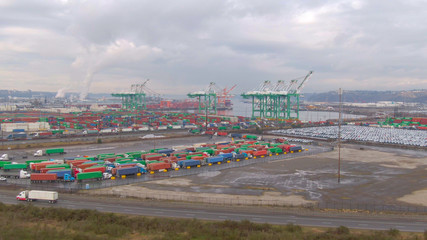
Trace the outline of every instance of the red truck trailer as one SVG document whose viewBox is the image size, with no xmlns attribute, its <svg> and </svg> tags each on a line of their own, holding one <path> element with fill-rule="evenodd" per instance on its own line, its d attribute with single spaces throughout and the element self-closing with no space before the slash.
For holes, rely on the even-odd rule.
<svg viewBox="0 0 427 240">
<path fill-rule="evenodd" d="M 150 171 L 155 171 L 163 169 L 170 169 L 172 167 L 171 163 L 150 163 L 152 164 L 147 164 L 147 169 Z"/>
<path fill-rule="evenodd" d="M 30 177 L 31 182 L 35 183 L 36 182 L 45 182 L 43 181 L 52 182 L 57 181 L 57 174 L 53 173 L 32 173 Z"/>
</svg>

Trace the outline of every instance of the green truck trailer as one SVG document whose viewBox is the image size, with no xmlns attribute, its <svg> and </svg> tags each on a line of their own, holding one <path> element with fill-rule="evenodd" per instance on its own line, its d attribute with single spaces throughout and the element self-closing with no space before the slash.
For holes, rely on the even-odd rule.
<svg viewBox="0 0 427 240">
<path fill-rule="evenodd" d="M 3 170 L 8 171 L 6 170 L 22 169 L 27 169 L 27 165 L 24 163 L 22 164 L 6 164 L 3 166 Z"/>
<path fill-rule="evenodd" d="M 95 171 L 97 172 L 92 172 L 78 173 L 76 176 L 78 182 L 81 182 L 83 180 L 102 180 L 103 177 L 103 173 L 100 171 Z"/>
<path fill-rule="evenodd" d="M 46 151 L 46 155 L 57 154 L 65 154 L 65 152 L 63 148 L 57 148 L 53 149 L 47 149 Z"/>
<path fill-rule="evenodd" d="M 34 153 L 34 157 L 39 157 L 47 155 L 58 154 L 64 154 L 66 153 L 63 148 L 57 148 L 53 149 L 47 149 L 44 153 L 43 150 L 38 150 Z"/>
</svg>

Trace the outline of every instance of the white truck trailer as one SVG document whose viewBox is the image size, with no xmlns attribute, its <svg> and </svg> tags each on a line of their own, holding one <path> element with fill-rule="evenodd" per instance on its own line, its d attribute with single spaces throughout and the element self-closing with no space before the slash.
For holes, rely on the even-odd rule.
<svg viewBox="0 0 427 240">
<path fill-rule="evenodd" d="M 37 200 L 44 200 L 49 202 L 50 203 L 56 203 L 58 199 L 58 192 L 52 191 L 31 190 L 26 190 L 19 193 L 16 197 L 17 200 L 22 201 L 29 201 L 29 202 Z"/>
</svg>

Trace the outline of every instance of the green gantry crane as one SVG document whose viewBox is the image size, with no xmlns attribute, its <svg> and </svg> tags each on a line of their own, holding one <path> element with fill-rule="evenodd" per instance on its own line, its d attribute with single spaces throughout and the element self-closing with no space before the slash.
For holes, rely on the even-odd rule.
<svg viewBox="0 0 427 240">
<path fill-rule="evenodd" d="M 252 118 L 263 118 L 280 120 L 291 119 L 299 119 L 299 100 L 300 92 L 306 82 L 310 77 L 314 71 L 310 71 L 306 76 L 291 80 L 288 83 L 282 80 L 278 80 L 277 84 L 273 85 L 270 81 L 266 81 L 259 86 L 256 90 L 244 93 L 240 95 L 246 99 L 251 99 L 252 105 Z"/>
<path fill-rule="evenodd" d="M 145 86 L 149 80 L 148 78 L 144 83 L 140 84 L 132 84 L 131 87 L 131 92 L 117 93 L 110 94 L 114 97 L 119 97 L 121 98 L 122 106 L 123 109 L 133 110 L 140 109 L 146 109 L 146 94 L 145 92 L 146 88 Z"/>
<path fill-rule="evenodd" d="M 207 88 L 207 89 L 200 91 L 189 93 L 186 95 L 190 98 L 197 98 L 199 103 L 198 104 L 198 112 L 201 113 L 212 114 L 216 115 L 217 113 L 217 92 L 218 94 L 217 88 L 215 85 L 215 83 L 211 82 Z"/>
</svg>

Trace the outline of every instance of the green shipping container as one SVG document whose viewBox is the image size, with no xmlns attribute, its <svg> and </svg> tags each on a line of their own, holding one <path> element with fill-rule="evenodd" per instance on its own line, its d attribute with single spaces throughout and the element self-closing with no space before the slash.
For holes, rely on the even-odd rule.
<svg viewBox="0 0 427 240">
<path fill-rule="evenodd" d="M 27 167 L 27 165 L 25 164 L 5 164 L 3 167 L 4 170 L 19 169 L 26 169 Z"/>
<path fill-rule="evenodd" d="M 46 152 L 47 155 L 54 154 L 61 154 L 65 153 L 63 148 L 58 148 L 54 149 L 47 149 Z"/>
<path fill-rule="evenodd" d="M 29 160 L 25 161 L 26 165 L 28 166 L 32 163 L 38 163 L 46 161 L 49 161 L 46 159 L 43 159 L 39 160 Z"/>
<path fill-rule="evenodd" d="M 75 160 L 86 160 L 95 161 L 95 157 L 82 157 L 78 158 L 73 159 Z"/>
<path fill-rule="evenodd" d="M 276 148 L 271 148 L 267 150 L 270 151 L 272 153 L 281 153 L 284 151 L 280 148 L 274 147 Z"/>
<path fill-rule="evenodd" d="M 191 159 L 191 157 L 196 156 L 203 156 L 203 154 L 196 154 L 194 155 L 190 155 L 186 156 L 187 161 L 189 159 Z"/>
<path fill-rule="evenodd" d="M 168 148 L 160 148 L 156 149 L 152 149 L 148 152 L 152 153 L 156 153 L 160 150 L 166 149 Z"/>
<path fill-rule="evenodd" d="M 0 161 L 0 166 L 1 168 L 5 165 L 10 164 L 12 163 L 9 161 Z"/>
<path fill-rule="evenodd" d="M 66 168 L 70 168 L 70 165 L 66 164 L 53 164 L 51 165 L 47 165 L 46 168 L 63 168 L 61 167 Z"/>
<path fill-rule="evenodd" d="M 76 175 L 78 181 L 89 179 L 96 179 L 101 180 L 103 176 L 102 172 L 100 171 L 95 171 L 97 172 L 92 172 L 78 173 L 77 176 Z"/>
</svg>

